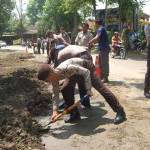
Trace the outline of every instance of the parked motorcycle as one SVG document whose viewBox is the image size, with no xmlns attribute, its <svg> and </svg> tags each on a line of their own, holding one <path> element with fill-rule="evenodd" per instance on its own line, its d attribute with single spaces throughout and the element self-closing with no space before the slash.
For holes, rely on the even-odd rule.
<svg viewBox="0 0 150 150">
<path fill-rule="evenodd" d="M 140 39 L 136 39 L 133 41 L 134 47 L 134 49 L 138 51 L 138 52 L 142 52 L 142 44 L 140 43 L 142 43 Z"/>
</svg>

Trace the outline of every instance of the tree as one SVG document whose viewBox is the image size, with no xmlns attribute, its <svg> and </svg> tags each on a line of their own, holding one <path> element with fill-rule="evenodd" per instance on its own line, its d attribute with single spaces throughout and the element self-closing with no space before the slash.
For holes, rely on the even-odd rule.
<svg viewBox="0 0 150 150">
<path fill-rule="evenodd" d="M 45 3 L 46 0 L 29 0 L 29 2 L 27 6 L 27 16 L 29 17 L 31 24 L 35 24 L 39 19 L 42 15 L 43 11 L 43 7 Z"/>
<path fill-rule="evenodd" d="M 8 24 L 11 14 L 12 11 L 14 7 L 14 2 L 11 0 L 0 0 L 0 7 L 1 5 L 0 12 L 0 35 L 2 35 L 6 28 L 7 28 Z"/>
<path fill-rule="evenodd" d="M 49 28 L 53 30 L 59 30 L 57 29 L 61 26 L 65 26 L 68 30 L 72 31 L 73 26 L 73 22 L 74 14 L 73 12 L 65 11 L 62 6 L 63 0 L 46 0 L 44 5 L 43 8 L 43 15 L 38 22 L 39 22 L 40 25 L 44 23 L 46 25 L 42 27 L 47 29 Z M 79 19 L 79 15 L 77 15 L 78 20 Z M 46 30 L 44 29 L 43 29 L 41 30 Z"/>
</svg>

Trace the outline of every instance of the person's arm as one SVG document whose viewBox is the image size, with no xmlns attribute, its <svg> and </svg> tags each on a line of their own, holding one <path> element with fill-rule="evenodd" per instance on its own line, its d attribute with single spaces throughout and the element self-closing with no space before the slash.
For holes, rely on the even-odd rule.
<svg viewBox="0 0 150 150">
<path fill-rule="evenodd" d="M 94 38 L 89 41 L 89 44 L 93 44 L 94 43 L 95 44 L 99 38 L 99 37 L 98 33 Z"/>
<path fill-rule="evenodd" d="M 71 45 L 65 41 L 63 37 L 59 36 L 56 37 L 63 42 L 66 46 Z"/>
<path fill-rule="evenodd" d="M 94 48 L 94 43 L 90 44 L 88 42 L 87 48 L 88 46 L 89 52 L 93 46 Z M 91 41 L 93 38 L 93 34 L 89 32 L 88 41 Z"/>
<path fill-rule="evenodd" d="M 51 121 L 53 121 L 58 114 L 59 102 L 59 82 L 52 82 L 53 89 L 53 93 L 54 95 L 52 99 L 53 103 L 53 112 L 51 117 Z"/>
<path fill-rule="evenodd" d="M 67 32 L 66 34 L 67 40 L 70 45 L 71 43 L 71 39 L 69 35 L 68 34 Z"/>
<path fill-rule="evenodd" d="M 79 33 L 78 33 L 75 39 L 75 44 L 78 45 L 79 35 Z"/>
</svg>

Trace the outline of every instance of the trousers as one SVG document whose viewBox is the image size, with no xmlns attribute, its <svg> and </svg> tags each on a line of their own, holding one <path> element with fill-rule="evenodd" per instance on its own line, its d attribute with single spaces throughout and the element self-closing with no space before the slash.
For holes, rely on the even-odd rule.
<svg viewBox="0 0 150 150">
<path fill-rule="evenodd" d="M 100 61 L 98 62 L 100 62 L 100 66 L 102 70 L 102 78 L 107 78 L 109 75 L 109 54 L 108 50 L 104 51 L 105 50 L 102 51 L 101 49 L 101 52 L 99 54 Z"/>
<path fill-rule="evenodd" d="M 92 86 L 101 94 L 112 109 L 115 112 L 119 112 L 123 110 L 123 108 L 119 102 L 116 96 L 106 87 L 96 75 L 95 71 L 95 67 L 92 61 L 91 60 L 87 60 L 83 58 L 85 60 L 84 63 L 83 67 L 84 67 L 90 70 L 91 74 L 91 78 Z M 68 107 L 74 103 L 74 93 L 75 89 L 74 89 L 75 87 L 74 82 L 80 82 L 80 76 L 78 76 L 74 75 L 77 77 L 72 76 L 69 83 L 66 87 L 61 90 L 63 91 L 61 91 L 64 98 L 65 99 L 66 107 Z M 84 88 L 83 81 L 85 80 L 82 80 L 81 84 Z M 71 79 L 74 78 L 74 80 Z"/>
<path fill-rule="evenodd" d="M 149 92 L 150 90 L 150 44 L 148 44 L 147 47 L 147 70 L 145 76 L 145 81 L 144 90 L 145 92 Z"/>
</svg>

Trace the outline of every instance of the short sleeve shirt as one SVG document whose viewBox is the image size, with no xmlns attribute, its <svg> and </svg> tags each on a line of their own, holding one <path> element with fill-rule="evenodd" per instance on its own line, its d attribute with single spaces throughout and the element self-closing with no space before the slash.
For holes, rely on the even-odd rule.
<svg viewBox="0 0 150 150">
<path fill-rule="evenodd" d="M 99 42 L 99 48 L 101 51 L 105 50 L 109 50 L 109 42 L 107 33 L 104 27 L 99 27 L 97 31 L 97 35 L 99 36 L 98 44 Z"/>
<path fill-rule="evenodd" d="M 85 33 L 84 34 L 82 30 L 81 32 L 79 32 L 75 40 L 76 43 L 78 43 L 78 45 L 83 46 L 87 46 L 88 48 L 88 43 L 93 37 L 93 35 L 88 31 Z"/>
</svg>

